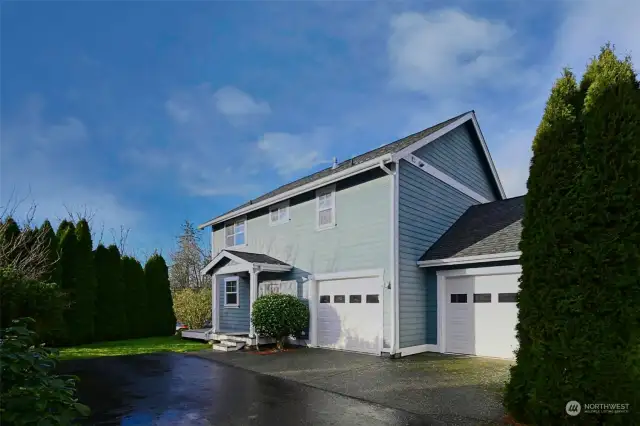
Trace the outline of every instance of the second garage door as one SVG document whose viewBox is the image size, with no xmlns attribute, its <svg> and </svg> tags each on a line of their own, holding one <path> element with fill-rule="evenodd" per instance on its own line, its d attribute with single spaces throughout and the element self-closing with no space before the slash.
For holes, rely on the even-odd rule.
<svg viewBox="0 0 640 426">
<path fill-rule="evenodd" d="M 445 352 L 504 358 L 513 358 L 517 343 L 515 327 L 517 323 L 517 316 L 518 312 L 515 297 L 518 290 L 518 281 L 520 274 L 503 274 L 499 275 L 490 275 L 455 277 L 446 278 L 445 325 L 446 338 L 445 343 Z"/>
<path fill-rule="evenodd" d="M 318 281 L 318 322 L 317 329 L 319 346 L 336 349 L 379 354 L 382 346 L 383 320 L 382 285 L 380 278 L 369 277 Z"/>
</svg>

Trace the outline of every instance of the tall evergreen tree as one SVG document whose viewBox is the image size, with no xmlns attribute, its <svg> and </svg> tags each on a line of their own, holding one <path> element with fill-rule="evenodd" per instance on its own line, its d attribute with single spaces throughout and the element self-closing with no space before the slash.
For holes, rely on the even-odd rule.
<svg viewBox="0 0 640 426">
<path fill-rule="evenodd" d="M 0 266 L 6 266 L 12 264 L 16 258 L 20 255 L 20 246 L 15 243 L 21 233 L 20 227 L 14 219 L 8 216 L 4 222 L 0 222 Z"/>
<path fill-rule="evenodd" d="M 129 333 L 129 337 L 144 337 L 149 335 L 149 327 L 150 321 L 147 306 L 147 296 L 144 271 L 139 261 L 132 257 L 128 256 L 122 257 L 122 268 L 126 294 L 126 309 Z"/>
<path fill-rule="evenodd" d="M 620 61 L 608 45 L 587 69 L 579 88 L 568 71 L 554 86 L 533 144 L 533 155 L 526 199 L 521 246 L 522 278 L 518 297 L 519 321 L 517 328 L 519 347 L 505 395 L 505 406 L 520 421 L 530 424 L 640 424 L 640 412 L 632 408 L 640 405 L 640 283 L 640 163 L 640 91 L 638 82 L 629 60 Z M 613 400 L 630 404 L 632 414 L 567 416 L 565 404 L 572 399 L 586 404 Z"/>
<path fill-rule="evenodd" d="M 124 285 L 122 276 L 121 257 L 117 246 L 113 245 L 106 249 L 101 243 L 94 252 L 94 261 L 97 285 L 96 296 L 96 316 L 95 320 L 96 334 L 96 339 L 101 341 L 114 340 L 129 337 L 126 333 L 126 319 Z"/>
<path fill-rule="evenodd" d="M 147 288 L 148 302 L 148 307 L 150 322 L 150 334 L 156 336 L 162 336 L 171 335 L 175 333 L 176 318 L 174 312 L 167 265 L 163 257 L 159 254 L 155 254 L 147 260 L 145 267 L 145 276 Z"/>
<path fill-rule="evenodd" d="M 48 252 L 49 264 L 50 265 L 49 270 L 44 273 L 43 278 L 44 281 L 60 284 L 59 252 L 58 239 L 49 220 L 45 220 L 40 230 L 44 234 L 44 238 L 46 242 Z"/>
<path fill-rule="evenodd" d="M 76 309 L 77 311 L 76 296 L 77 281 L 76 278 L 76 261 L 77 241 L 74 224 L 64 219 L 59 225 L 57 232 L 57 236 L 59 243 L 59 251 L 60 257 L 59 261 L 60 277 L 60 285 L 62 289 L 67 295 L 69 306 L 64 315 L 65 323 L 65 331 L 64 342 L 68 344 L 77 344 L 79 340 L 76 334 L 77 328 L 76 320 L 77 320 Z"/>
<path fill-rule="evenodd" d="M 96 278 L 93 259 L 93 246 L 92 239 L 88 222 L 84 218 L 77 223 L 76 227 L 77 247 L 75 260 L 76 268 L 76 286 L 75 298 L 76 306 L 75 313 L 77 316 L 75 322 L 78 328 L 76 335 L 81 343 L 88 343 L 93 341 L 95 331 L 94 326 L 94 322 L 96 314 Z"/>
</svg>

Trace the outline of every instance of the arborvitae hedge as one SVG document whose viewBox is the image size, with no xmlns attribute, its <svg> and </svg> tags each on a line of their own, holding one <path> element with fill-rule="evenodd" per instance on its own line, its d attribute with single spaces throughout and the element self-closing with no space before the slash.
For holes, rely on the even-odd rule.
<svg viewBox="0 0 640 426">
<path fill-rule="evenodd" d="M 94 336 L 94 322 L 96 314 L 96 276 L 93 261 L 93 245 L 89 225 L 87 221 L 83 219 L 78 222 L 76 227 L 77 247 L 75 261 L 76 274 L 75 312 L 77 317 L 75 321 L 77 328 L 74 333 L 78 342 L 85 343 L 93 342 Z"/>
<path fill-rule="evenodd" d="M 60 274 L 61 270 L 59 266 L 59 254 L 58 239 L 49 220 L 45 220 L 40 230 L 44 236 L 46 242 L 48 253 L 49 263 L 52 265 L 49 270 L 43 276 L 43 281 L 60 284 Z"/>
<path fill-rule="evenodd" d="M 102 341 L 122 339 L 128 337 L 125 307 L 125 300 L 120 253 L 116 245 L 112 245 L 106 248 L 100 243 L 94 252 L 94 263 L 97 282 L 96 299 L 96 316 L 95 320 L 96 334 L 96 340 Z"/>
<path fill-rule="evenodd" d="M 77 241 L 74 224 L 65 220 L 60 223 L 58 228 L 57 235 L 59 243 L 59 251 L 60 257 L 59 261 L 60 275 L 60 284 L 61 288 L 67 295 L 69 306 L 64 316 L 66 329 L 64 339 L 67 344 L 75 344 L 79 342 L 75 333 L 77 317 L 76 312 L 77 307 L 76 304 L 76 261 Z"/>
<path fill-rule="evenodd" d="M 150 321 L 149 326 L 149 331 L 151 335 L 158 336 L 173 335 L 175 331 L 176 318 L 175 318 L 168 274 L 168 268 L 163 257 L 158 254 L 154 254 L 147 261 L 144 267 L 147 290 L 147 296 L 149 317 Z"/>
<path fill-rule="evenodd" d="M 505 395 L 505 406 L 522 423 L 544 425 L 567 424 L 640 424 L 640 244 L 640 88 L 630 62 L 618 60 L 608 45 L 589 67 L 579 88 L 568 71 L 555 85 L 534 141 L 521 244 L 523 271 L 518 299 L 519 313 L 518 336 L 520 345 Z M 631 414 L 580 414 L 574 417 L 566 414 L 565 405 L 572 400 L 585 404 L 610 403 L 628 403 Z"/>
<path fill-rule="evenodd" d="M 140 263 L 134 257 L 124 256 L 122 259 L 122 268 L 125 287 L 126 301 L 126 307 L 129 338 L 142 337 L 150 335 L 149 330 L 150 319 L 147 309 L 147 298 L 144 271 Z"/>
</svg>

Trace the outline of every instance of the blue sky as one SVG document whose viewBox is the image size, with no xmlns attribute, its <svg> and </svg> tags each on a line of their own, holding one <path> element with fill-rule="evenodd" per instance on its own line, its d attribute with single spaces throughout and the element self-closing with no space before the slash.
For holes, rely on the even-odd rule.
<svg viewBox="0 0 640 426">
<path fill-rule="evenodd" d="M 474 108 L 508 196 L 524 194 L 532 139 L 551 85 L 564 66 L 571 66 L 580 75 L 587 60 L 609 39 L 621 53 L 640 53 L 640 33 L 634 20 L 640 13 L 639 2 L 616 0 L 607 3 L 589 0 L 532 2 L 513 1 L 411 2 L 3 2 L 0 16 L 1 200 L 4 205 L 11 196 L 38 203 L 37 217 L 55 220 L 65 216 L 66 208 L 94 212 L 94 228 L 105 228 L 103 240 L 111 244 L 111 229 L 130 228 L 129 251 L 142 256 L 157 248 L 168 254 L 185 218 L 200 223 L 277 186 L 327 166 L 335 155 L 341 161 Z"/>
</svg>

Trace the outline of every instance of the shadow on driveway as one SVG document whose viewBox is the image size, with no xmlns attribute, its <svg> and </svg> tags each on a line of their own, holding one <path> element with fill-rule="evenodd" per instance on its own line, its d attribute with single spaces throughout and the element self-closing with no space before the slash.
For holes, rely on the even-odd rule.
<svg viewBox="0 0 640 426">
<path fill-rule="evenodd" d="M 206 351 L 198 352 L 198 356 L 261 373 L 292 380 L 325 390 L 421 415 L 425 415 L 448 424 L 464 425 L 493 424 L 499 423 L 504 415 L 501 399 L 501 390 L 508 377 L 511 362 L 494 359 L 426 353 L 394 360 L 368 355 L 320 349 L 301 349 L 294 351 L 270 355 L 257 355 L 241 351 L 225 353 Z"/>
<path fill-rule="evenodd" d="M 92 416 L 84 423 L 92 425 L 181 425 L 185 426 L 216 425 L 368 425 L 419 425 L 442 424 L 417 415 L 339 395 L 279 378 L 259 374 L 197 357 L 171 353 L 110 357 L 61 362 L 59 369 L 62 374 L 74 374 L 80 377 L 78 391 L 80 400 L 92 408 Z"/>
</svg>

